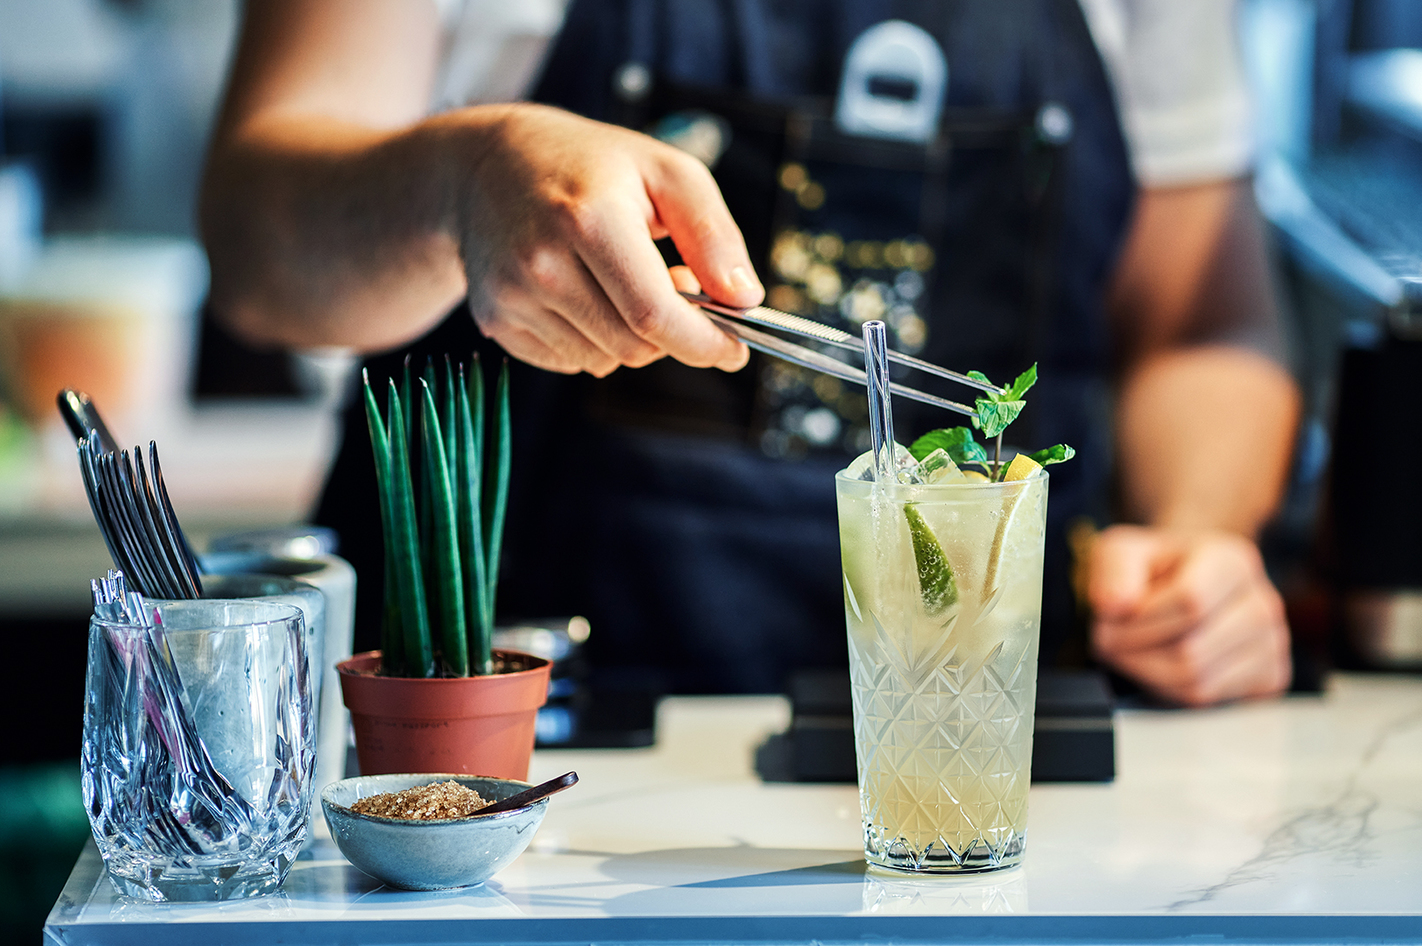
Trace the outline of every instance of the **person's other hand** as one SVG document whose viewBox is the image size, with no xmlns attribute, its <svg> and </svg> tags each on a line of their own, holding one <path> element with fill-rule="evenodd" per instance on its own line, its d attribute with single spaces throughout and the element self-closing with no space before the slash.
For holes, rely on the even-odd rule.
<svg viewBox="0 0 1422 946">
<path fill-rule="evenodd" d="M 451 156 L 457 211 L 453 226 L 465 265 L 472 309 L 480 329 L 516 357 L 548 370 L 605 376 L 620 366 L 641 366 L 667 355 L 692 366 L 737 370 L 745 364 L 749 352 L 680 295 L 654 241 L 669 235 L 696 278 L 677 277 L 682 288 L 699 284 L 717 300 L 742 307 L 758 304 L 764 297 L 741 236 L 708 169 L 696 159 L 650 137 L 541 106 L 519 105 L 500 111 L 497 121 L 482 128 L 474 158 Z M 456 150 L 469 140 L 458 133 L 459 111 L 446 118 Z"/>
<path fill-rule="evenodd" d="M 1245 538 L 1226 532 L 1179 533 L 1160 529 L 1120 525 L 1106 529 L 1095 539 L 1090 556 L 1088 598 L 1094 614 L 1091 632 L 1093 653 L 1102 661 L 1165 700 L 1188 706 L 1203 706 L 1233 700 L 1273 696 L 1285 691 L 1292 675 L 1288 631 L 1281 597 L 1266 575 L 1257 546 Z"/>
</svg>

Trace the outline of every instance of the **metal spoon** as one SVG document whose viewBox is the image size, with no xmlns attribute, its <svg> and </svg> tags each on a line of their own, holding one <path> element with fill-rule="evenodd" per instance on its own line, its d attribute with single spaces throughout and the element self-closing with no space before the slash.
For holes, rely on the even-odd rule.
<svg viewBox="0 0 1422 946">
<path fill-rule="evenodd" d="M 526 807 L 552 794 L 565 790 L 578 782 L 577 772 L 571 771 L 485 807 L 474 813 L 474 817 L 511 811 Z"/>
</svg>

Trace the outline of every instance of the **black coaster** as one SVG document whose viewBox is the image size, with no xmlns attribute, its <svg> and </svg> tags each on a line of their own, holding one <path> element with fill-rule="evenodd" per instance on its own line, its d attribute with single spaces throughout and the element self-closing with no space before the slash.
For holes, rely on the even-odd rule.
<svg viewBox="0 0 1422 946">
<path fill-rule="evenodd" d="M 1039 674 L 1032 763 L 1032 782 L 1109 782 L 1115 777 L 1113 714 L 1114 700 L 1104 677 L 1096 672 L 1044 670 Z M 856 775 L 849 676 L 846 671 L 811 671 L 794 674 L 788 687 L 793 709 L 791 727 L 784 733 L 773 735 L 757 749 L 756 770 L 765 781 L 854 783 Z"/>
</svg>

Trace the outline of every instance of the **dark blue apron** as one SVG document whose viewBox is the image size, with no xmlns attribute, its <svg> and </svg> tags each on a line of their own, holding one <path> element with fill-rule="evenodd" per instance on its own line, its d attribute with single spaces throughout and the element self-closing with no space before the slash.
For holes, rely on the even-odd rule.
<svg viewBox="0 0 1422 946">
<path fill-rule="evenodd" d="M 931 361 L 1005 381 L 1036 360 L 1042 379 L 1008 439 L 1031 448 L 1069 441 L 1079 458 L 1052 470 L 1043 653 L 1050 656 L 1075 624 L 1063 527 L 1074 516 L 1101 516 L 1110 461 L 1106 383 L 1108 345 L 1100 298 L 1118 248 L 1134 188 L 1110 89 L 1076 0 L 938 0 L 854 3 L 836 0 L 579 0 L 573 3 L 534 97 L 592 117 L 655 130 L 670 115 L 711 112 L 730 129 L 730 143 L 713 170 L 767 285 L 782 300 L 801 290 L 776 270 L 777 239 L 832 234 L 862 247 L 929 246 L 932 266 L 834 260 L 844 285 L 919 285 L 900 342 Z M 680 691 L 773 691 L 793 669 L 846 663 L 833 475 L 857 449 L 855 411 L 863 392 L 836 390 L 759 357 L 735 376 L 664 362 L 597 381 L 516 368 L 515 483 L 499 607 L 503 615 L 587 614 L 593 625 L 589 658 L 605 672 L 647 669 Z M 845 52 L 863 29 L 890 18 L 912 22 L 935 37 L 947 55 L 949 82 L 940 135 L 927 145 L 894 144 L 840 135 L 830 119 Z M 372 642 L 379 622 L 379 531 L 357 538 L 375 493 L 363 420 L 354 412 L 318 518 L 339 528 L 362 579 L 358 636 Z M 462 308 L 412 350 L 419 357 L 478 348 L 497 357 Z M 915 405 L 896 405 L 900 441 L 958 419 Z M 793 201 L 781 178 L 787 165 L 802 166 L 826 193 L 819 204 Z M 808 410 L 833 410 L 835 436 L 817 444 L 798 434 Z M 1038 120 L 1045 105 L 1070 116 L 1071 134 L 1047 140 Z M 646 69 L 651 85 L 631 96 L 619 81 L 629 63 Z M 373 378 L 397 370 L 399 354 L 371 360 Z M 811 317 L 834 319 L 836 309 L 807 300 Z"/>
</svg>

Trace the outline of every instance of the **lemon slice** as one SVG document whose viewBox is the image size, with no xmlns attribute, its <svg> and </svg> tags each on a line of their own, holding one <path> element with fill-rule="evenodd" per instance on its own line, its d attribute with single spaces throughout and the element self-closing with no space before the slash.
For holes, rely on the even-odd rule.
<svg viewBox="0 0 1422 946">
<path fill-rule="evenodd" d="M 1019 452 L 1007 467 L 1002 482 L 1009 482 L 1022 480 L 1034 475 L 1036 471 L 1041 469 L 1041 465 L 1025 454 Z"/>
<path fill-rule="evenodd" d="M 908 524 L 920 586 L 922 599 L 926 612 L 931 616 L 939 616 L 958 601 L 958 590 L 952 567 L 935 535 L 913 504 L 903 507 Z"/>
</svg>

